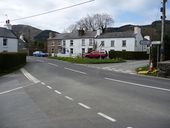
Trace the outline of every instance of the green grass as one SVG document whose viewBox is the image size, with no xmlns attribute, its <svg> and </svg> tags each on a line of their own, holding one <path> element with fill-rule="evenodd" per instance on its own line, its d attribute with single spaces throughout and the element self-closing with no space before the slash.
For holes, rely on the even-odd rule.
<svg viewBox="0 0 170 128">
<path fill-rule="evenodd" d="M 146 66 L 137 68 L 136 71 L 136 72 L 140 73 L 138 72 L 145 71 L 143 72 L 147 71 L 147 73 L 142 75 L 156 76 L 157 76 L 158 70 L 156 69 L 152 71 L 148 71 L 149 67 L 149 65 Z"/>
<path fill-rule="evenodd" d="M 125 62 L 125 60 L 119 58 L 115 59 L 97 59 L 83 58 L 79 58 L 65 57 L 50 57 L 48 58 L 54 59 L 61 60 L 74 63 L 85 64 L 96 64 L 111 63 L 116 63 Z"/>
</svg>

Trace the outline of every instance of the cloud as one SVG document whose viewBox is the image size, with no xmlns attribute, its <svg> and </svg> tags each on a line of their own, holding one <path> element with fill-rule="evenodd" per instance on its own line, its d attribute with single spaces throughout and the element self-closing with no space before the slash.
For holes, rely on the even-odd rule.
<svg viewBox="0 0 170 128">
<path fill-rule="evenodd" d="M 88 3 L 83 5 L 68 9 L 59 11 L 45 15 L 28 19 L 15 21 L 12 21 L 12 24 L 26 24 L 41 28 L 42 29 L 50 29 L 55 30 L 61 32 L 70 25 L 74 23 L 83 17 L 87 16 L 87 14 L 92 15 L 92 14 L 101 13 L 107 13 L 112 16 L 115 21 L 115 25 L 121 24 L 132 23 L 137 24 L 150 22 L 154 20 L 155 20 L 158 14 L 158 18 L 160 14 L 159 10 L 160 6 L 161 5 L 159 0 L 127 0 L 129 1 L 123 0 L 95 0 L 94 2 Z M 0 21 L 5 21 L 6 19 L 5 14 L 8 14 L 8 18 L 11 19 L 15 19 L 24 17 L 52 10 L 68 6 L 86 1 L 86 0 L 63 0 L 58 1 L 50 0 L 43 0 L 43 2 L 40 2 L 40 0 L 1 0 L 0 3 Z M 169 19 L 169 11 L 167 15 Z M 0 23 L 1 27 L 3 23 Z"/>
</svg>

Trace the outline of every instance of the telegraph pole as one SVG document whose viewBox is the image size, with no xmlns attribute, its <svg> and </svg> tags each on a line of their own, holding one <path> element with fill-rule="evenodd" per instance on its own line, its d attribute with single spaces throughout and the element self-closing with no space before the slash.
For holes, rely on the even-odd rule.
<svg viewBox="0 0 170 128">
<path fill-rule="evenodd" d="M 161 17 L 162 23 L 161 36 L 161 52 L 160 50 L 161 53 L 160 60 L 163 61 L 165 60 L 165 44 L 164 40 L 165 26 L 166 12 L 166 4 L 167 0 L 161 0 L 162 2 L 161 1 L 162 5 L 161 10 L 162 16 Z"/>
</svg>

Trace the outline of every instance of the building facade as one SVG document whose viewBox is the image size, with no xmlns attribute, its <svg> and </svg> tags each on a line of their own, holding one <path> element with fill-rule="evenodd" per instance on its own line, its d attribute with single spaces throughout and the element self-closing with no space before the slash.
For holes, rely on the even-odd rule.
<svg viewBox="0 0 170 128">
<path fill-rule="evenodd" d="M 18 40 L 14 33 L 9 29 L 5 28 L 1 28 L 0 26 L 0 52 L 18 52 Z"/>
<path fill-rule="evenodd" d="M 51 38 L 48 39 L 48 49 L 53 48 L 53 46 L 58 47 L 56 48 L 57 50 L 55 52 L 53 49 L 53 52 L 60 56 L 70 56 L 74 57 L 76 56 L 80 56 L 85 53 L 95 50 L 96 51 L 105 52 L 105 51 L 109 52 L 110 50 L 121 51 L 146 51 L 146 46 L 140 45 L 139 41 L 143 40 L 143 38 L 141 34 L 141 30 L 139 27 L 135 27 L 134 30 L 135 31 L 119 32 L 110 32 L 102 33 L 101 30 L 90 32 L 92 31 L 88 31 L 86 32 L 82 30 L 80 30 L 74 33 L 69 33 L 57 34 L 55 37 Z M 51 44 L 52 41 L 54 45 Z M 49 50 L 48 52 L 50 53 L 51 51 Z"/>
</svg>

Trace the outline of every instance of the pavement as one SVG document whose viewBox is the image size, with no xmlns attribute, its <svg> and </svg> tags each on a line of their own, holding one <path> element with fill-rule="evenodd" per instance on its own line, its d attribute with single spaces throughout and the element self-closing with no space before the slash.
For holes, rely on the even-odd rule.
<svg viewBox="0 0 170 128">
<path fill-rule="evenodd" d="M 42 58 L 30 57 L 26 66 L 20 70 L 14 73 L 0 77 L 0 128 L 170 128 L 170 88 L 169 84 L 170 80 L 155 78 L 150 78 L 137 75 L 134 75 L 94 68 L 50 59 Z"/>
<path fill-rule="evenodd" d="M 136 72 L 136 68 L 141 67 L 148 65 L 148 60 L 128 60 L 125 62 L 121 63 L 105 64 L 81 64 L 88 67 L 90 67 L 100 69 L 111 71 L 124 73 L 129 74 L 137 74 Z"/>
</svg>

